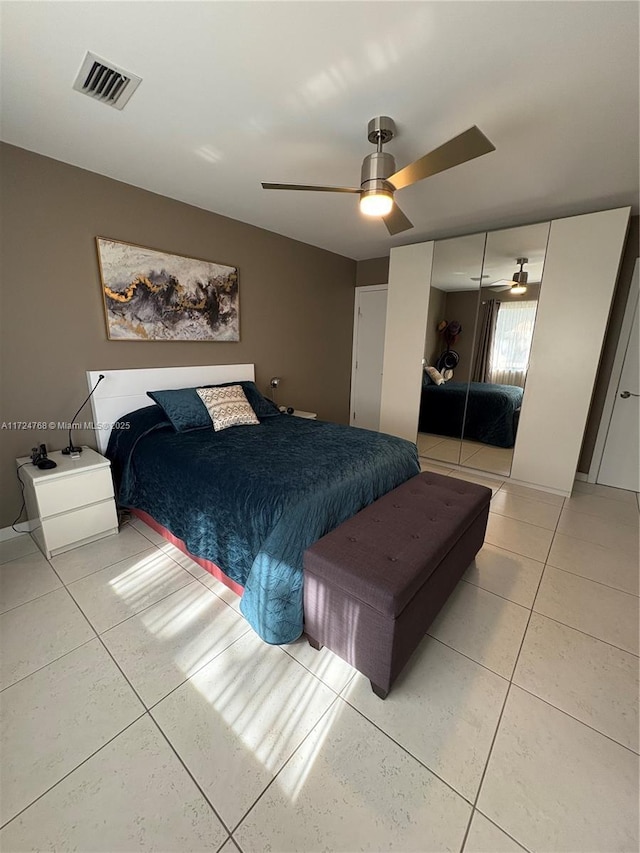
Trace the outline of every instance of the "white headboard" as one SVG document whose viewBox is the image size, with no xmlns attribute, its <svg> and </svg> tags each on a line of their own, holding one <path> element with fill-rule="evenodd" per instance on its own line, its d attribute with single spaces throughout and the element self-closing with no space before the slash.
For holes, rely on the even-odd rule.
<svg viewBox="0 0 640 853">
<path fill-rule="evenodd" d="M 87 371 L 87 378 L 89 389 L 93 388 L 101 373 L 105 377 L 97 387 L 91 401 L 94 427 L 99 451 L 105 453 L 113 424 L 126 414 L 139 408 L 154 405 L 153 401 L 146 395 L 147 391 L 175 389 L 237 381 L 255 381 L 255 364 L 227 364 L 180 367 L 116 370 Z"/>
</svg>

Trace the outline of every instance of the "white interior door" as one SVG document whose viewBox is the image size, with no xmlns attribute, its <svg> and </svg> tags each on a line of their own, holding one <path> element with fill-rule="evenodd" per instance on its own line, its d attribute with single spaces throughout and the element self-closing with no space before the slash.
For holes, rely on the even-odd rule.
<svg viewBox="0 0 640 853">
<path fill-rule="evenodd" d="M 356 293 L 354 325 L 354 339 L 352 373 L 351 414 L 351 425 L 378 431 L 380 424 L 380 409 L 387 301 L 387 285 L 357 288 Z"/>
<path fill-rule="evenodd" d="M 636 301 L 633 321 L 616 395 L 597 482 L 606 485 L 634 491 L 640 491 L 640 378 L 639 359 L 640 355 L 638 305 Z"/>
</svg>

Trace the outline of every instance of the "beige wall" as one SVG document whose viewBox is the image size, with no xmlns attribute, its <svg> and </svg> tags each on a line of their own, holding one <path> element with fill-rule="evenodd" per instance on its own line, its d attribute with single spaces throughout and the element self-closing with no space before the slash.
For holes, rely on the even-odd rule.
<svg viewBox="0 0 640 853">
<path fill-rule="evenodd" d="M 0 421 L 68 421 L 87 394 L 85 370 L 241 362 L 256 362 L 257 385 L 265 392 L 270 376 L 282 376 L 278 402 L 317 412 L 321 418 L 348 423 L 353 310 L 356 263 L 350 259 L 7 145 L 0 146 L 2 235 L 1 260 Z M 240 343 L 160 343 L 107 341 L 95 244 L 96 235 L 234 265 L 240 269 Z M 53 450 L 68 444 L 63 431 L 16 431 L 0 430 L 0 473 L 1 481 L 0 528 L 10 524 L 21 506 L 13 460 L 41 441 Z M 93 444 L 92 432 L 73 433 L 82 443 Z M 92 419 L 87 406 L 81 419 Z"/>
<path fill-rule="evenodd" d="M 356 278 L 355 281 L 356 286 L 362 286 L 384 284 L 388 282 L 389 264 L 390 259 L 389 256 L 368 259 L 357 262 Z"/>
<path fill-rule="evenodd" d="M 446 292 L 432 286 L 430 290 L 426 333 L 425 340 L 424 356 L 428 365 L 434 366 L 444 346 L 442 335 L 437 329 L 439 322 L 446 317 L 446 300 L 447 296 Z"/>
</svg>

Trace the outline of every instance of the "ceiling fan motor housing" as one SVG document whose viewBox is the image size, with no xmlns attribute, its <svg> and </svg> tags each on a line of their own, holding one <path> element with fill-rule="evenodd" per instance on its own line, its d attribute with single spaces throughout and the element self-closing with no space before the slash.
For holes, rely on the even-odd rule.
<svg viewBox="0 0 640 853">
<path fill-rule="evenodd" d="M 363 190 L 380 189 L 392 191 L 395 189 L 386 179 L 396 171 L 395 158 L 389 153 L 380 151 L 369 154 L 364 159 L 361 172 L 361 186 Z"/>
</svg>

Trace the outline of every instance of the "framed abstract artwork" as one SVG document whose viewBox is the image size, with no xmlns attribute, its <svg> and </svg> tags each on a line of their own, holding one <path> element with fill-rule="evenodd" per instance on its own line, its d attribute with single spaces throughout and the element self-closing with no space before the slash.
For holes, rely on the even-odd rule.
<svg viewBox="0 0 640 853">
<path fill-rule="evenodd" d="M 126 341 L 180 341 L 239 342 L 239 309 L 238 268 L 231 266 L 169 253 L 109 239 L 96 237 L 108 340 Z"/>
</svg>

